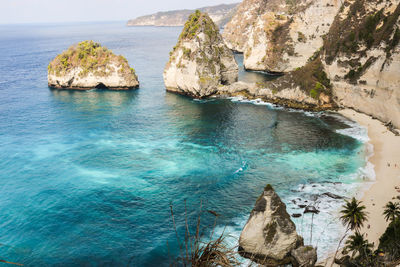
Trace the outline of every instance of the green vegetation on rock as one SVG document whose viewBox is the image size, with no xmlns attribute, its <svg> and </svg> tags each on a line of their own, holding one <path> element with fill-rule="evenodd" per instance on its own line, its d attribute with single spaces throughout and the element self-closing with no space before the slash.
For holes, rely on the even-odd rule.
<svg viewBox="0 0 400 267">
<path fill-rule="evenodd" d="M 340 53 L 354 57 L 355 53 L 361 56 L 365 55 L 366 51 L 376 46 L 383 44 L 386 46 L 386 54 L 388 59 L 391 55 L 391 52 L 400 41 L 400 33 L 398 27 L 396 26 L 397 20 L 400 14 L 400 4 L 391 14 L 385 14 L 380 10 L 372 14 L 366 10 L 365 5 L 363 0 L 356 0 L 353 2 L 346 1 L 345 4 L 349 6 L 349 10 L 348 15 L 345 19 L 341 20 L 340 16 L 337 16 L 329 32 L 324 39 L 324 50 L 327 63 L 330 64 Z M 371 2 L 379 2 L 378 0 L 374 0 Z"/>
<path fill-rule="evenodd" d="M 67 50 L 58 55 L 48 66 L 48 73 L 58 76 L 61 76 L 76 68 L 80 68 L 79 76 L 84 77 L 91 73 L 96 76 L 106 76 L 113 70 L 111 65 L 115 65 L 118 69 L 118 73 L 124 76 L 131 76 L 136 77 L 135 70 L 129 66 L 127 59 L 122 56 L 118 56 L 112 53 L 112 51 L 102 46 L 98 43 L 91 41 L 84 41 L 72 46 Z"/>
<path fill-rule="evenodd" d="M 331 90 L 332 88 L 331 82 L 326 73 L 322 64 L 319 54 L 317 54 L 313 60 L 309 62 L 304 66 L 295 70 L 291 74 L 294 79 L 295 83 L 297 83 L 303 91 L 309 92 L 309 95 L 313 98 L 318 100 L 320 93 L 324 92 L 327 96 L 332 94 Z"/>
<path fill-rule="evenodd" d="M 201 13 L 199 10 L 197 10 L 192 14 L 190 15 L 188 21 L 185 23 L 184 28 L 179 38 L 179 40 L 189 38 L 193 38 L 196 34 L 199 28 L 199 20 L 202 14 Z"/>
<path fill-rule="evenodd" d="M 205 13 L 201 13 L 198 9 L 192 14 L 190 15 L 188 20 L 185 25 L 179 37 L 179 41 L 186 39 L 191 39 L 195 37 L 199 32 L 204 32 L 207 37 L 208 35 L 209 42 L 213 42 L 217 36 L 219 32 L 218 28 L 210 17 Z"/>
</svg>

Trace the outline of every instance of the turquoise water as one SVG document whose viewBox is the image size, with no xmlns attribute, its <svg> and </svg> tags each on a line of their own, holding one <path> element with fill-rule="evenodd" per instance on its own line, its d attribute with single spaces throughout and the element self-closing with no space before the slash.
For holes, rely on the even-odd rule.
<svg viewBox="0 0 400 267">
<path fill-rule="evenodd" d="M 271 183 L 286 202 L 291 213 L 302 211 L 291 201 L 299 198 L 317 203 L 323 212 L 314 218 L 316 230 L 314 245 L 318 244 L 321 255 L 334 247 L 339 233 L 320 234 L 328 223 L 335 219 L 335 211 L 342 202 L 321 198 L 314 194 L 330 190 L 337 194 L 352 195 L 360 185 L 363 175 L 360 171 L 365 164 L 365 148 L 363 142 L 345 134 L 350 128 L 352 135 L 366 135 L 356 125 L 346 126 L 344 118 L 290 111 L 259 102 L 255 104 L 238 99 L 198 101 L 165 92 L 162 77 L 163 68 L 168 59 L 168 53 L 175 44 L 181 28 L 126 27 L 121 23 L 86 23 L 61 25 L 16 25 L 0 26 L 0 200 L 0 258 L 22 263 L 27 266 L 68 265 L 103 266 L 165 266 L 169 263 L 166 242 L 170 243 L 171 255 L 177 255 L 176 241 L 169 209 L 171 203 L 174 208 L 179 232 L 184 228 L 184 203 L 186 199 L 190 226 L 194 226 L 201 200 L 205 209 L 211 209 L 222 215 L 217 224 L 217 232 L 225 227 L 233 245 L 257 198 L 266 184 Z M 92 39 L 125 56 L 137 71 L 141 84 L 140 90 L 125 92 L 113 92 L 93 90 L 87 92 L 55 91 L 47 89 L 47 64 L 52 58 L 72 44 L 85 39 Z M 300 232 L 308 233 L 309 217 L 295 219 Z M 205 213 L 203 219 L 204 225 L 213 223 L 211 215 Z M 255 80 L 253 76 L 241 71 L 241 80 Z M 335 222 L 332 229 L 342 229 Z"/>
</svg>

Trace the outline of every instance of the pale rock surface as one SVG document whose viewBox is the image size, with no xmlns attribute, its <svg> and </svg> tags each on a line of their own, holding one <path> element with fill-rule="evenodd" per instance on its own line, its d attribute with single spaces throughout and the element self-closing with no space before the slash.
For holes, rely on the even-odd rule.
<svg viewBox="0 0 400 267">
<path fill-rule="evenodd" d="M 303 239 L 297 234 L 295 225 L 291 220 L 290 216 L 286 210 L 286 206 L 279 197 L 270 185 L 267 185 L 262 194 L 257 200 L 254 208 L 251 213 L 250 217 L 242 231 L 239 241 L 239 252 L 243 257 L 252 258 L 259 263 L 270 266 L 276 266 L 290 263 L 292 261 L 290 255 L 291 251 L 303 245 Z"/>
<path fill-rule="evenodd" d="M 96 76 L 95 74 L 91 73 L 83 77 L 79 75 L 82 70 L 79 66 L 70 70 L 65 74 L 61 76 L 57 76 L 56 74 L 48 74 L 48 83 L 50 87 L 61 89 L 72 89 L 83 90 L 95 88 L 97 87 L 103 89 L 121 90 L 126 89 L 135 88 L 139 86 L 139 82 L 136 78 L 128 79 L 122 76 L 118 73 L 119 67 L 113 64 L 109 65 L 110 71 L 106 76 Z"/>
<path fill-rule="evenodd" d="M 365 12 L 364 17 L 376 15 L 379 10 L 387 17 L 394 16 L 395 20 L 393 27 L 386 30 L 389 34 L 379 41 L 379 34 L 385 26 L 381 20 L 373 31 L 377 35 L 373 35 L 374 41 L 370 48 L 364 41 L 355 39 L 356 49 L 350 53 L 334 48 L 336 42 L 342 42 L 342 40 L 337 40 L 336 36 L 339 35 L 345 38 L 355 32 L 360 28 L 364 28 L 362 20 L 358 24 L 353 22 L 350 28 L 348 18 L 352 18 L 351 12 L 353 1 L 348 1 L 347 8 L 343 9 L 338 15 L 328 36 L 327 48 L 324 52 L 324 66 L 333 85 L 333 96 L 335 101 L 342 107 L 348 107 L 375 117 L 384 122 L 391 123 L 395 128 L 400 128 L 400 44 L 398 43 L 393 47 L 390 46 L 395 38 L 396 30 L 399 39 L 400 20 L 399 16 L 400 12 L 400 0 L 389 0 L 383 1 L 373 0 L 368 2 L 363 2 L 361 10 L 358 5 L 356 9 Z M 344 32 L 340 29 L 348 29 L 348 32 Z M 353 79 L 348 75 L 352 72 Z M 360 14 L 354 20 L 360 19 Z"/>
<path fill-rule="evenodd" d="M 243 2 L 238 6 L 235 14 L 232 18 L 226 25 L 222 34 L 225 41 L 228 47 L 233 50 L 240 52 L 244 52 L 247 41 L 253 24 L 257 17 L 264 12 L 264 8 L 266 7 L 268 0 L 243 0 Z"/>
<path fill-rule="evenodd" d="M 299 1 L 295 4 L 289 1 L 269 0 L 265 7 L 265 12 L 258 16 L 251 28 L 249 38 L 245 46 L 244 57 L 244 65 L 246 69 L 253 70 L 259 70 L 275 72 L 286 72 L 294 70 L 306 64 L 309 58 L 318 50 L 323 46 L 323 37 L 328 31 L 341 5 L 339 0 L 303 0 Z"/>
<path fill-rule="evenodd" d="M 230 84 L 237 81 L 238 77 L 238 66 L 235 60 L 232 52 L 224 43 L 218 29 L 208 15 L 200 12 L 197 12 L 191 15 L 182 32 L 177 44 L 174 49 L 170 54 L 170 58 L 164 70 L 163 76 L 165 85 L 168 91 L 174 92 L 191 96 L 197 98 L 201 98 L 209 96 L 217 92 L 219 87 L 226 84 Z"/>
</svg>

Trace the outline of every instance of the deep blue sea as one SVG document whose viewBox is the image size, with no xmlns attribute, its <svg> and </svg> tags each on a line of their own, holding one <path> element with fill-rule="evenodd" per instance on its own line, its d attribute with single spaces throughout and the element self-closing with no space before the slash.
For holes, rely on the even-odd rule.
<svg viewBox="0 0 400 267">
<path fill-rule="evenodd" d="M 307 113 L 284 109 L 258 101 L 235 99 L 198 101 L 166 92 L 163 83 L 162 72 L 181 29 L 177 27 L 127 27 L 122 23 L 86 23 L 45 25 L 0 25 L 0 258 L 30 266 L 169 266 L 169 258 L 178 256 L 177 244 L 169 207 L 173 206 L 177 227 L 180 234 L 185 225 L 184 206 L 186 200 L 188 221 L 192 231 L 195 225 L 201 201 L 203 210 L 212 210 L 220 214 L 215 230 L 218 235 L 224 230 L 230 245 L 234 246 L 254 204 L 266 184 L 272 184 L 287 205 L 290 213 L 302 213 L 298 203 L 314 203 L 321 211 L 314 219 L 313 240 L 310 235 L 311 215 L 306 215 L 294 220 L 306 242 L 317 246 L 320 257 L 335 248 L 342 229 L 337 218 L 337 211 L 343 201 L 318 195 L 328 191 L 344 196 L 352 196 L 362 187 L 369 174 L 365 170 L 367 153 L 365 129 L 335 114 Z M 92 90 L 83 92 L 50 90 L 47 86 L 47 65 L 56 55 L 75 43 L 86 39 L 94 40 L 126 57 L 139 76 L 140 89 L 126 92 Z M 259 73 L 247 73 L 241 69 L 240 80 L 257 81 L 268 78 Z M 204 211 L 202 218 L 205 233 L 210 233 L 214 216 Z M 236 56 L 240 64 L 241 56 Z"/>
</svg>

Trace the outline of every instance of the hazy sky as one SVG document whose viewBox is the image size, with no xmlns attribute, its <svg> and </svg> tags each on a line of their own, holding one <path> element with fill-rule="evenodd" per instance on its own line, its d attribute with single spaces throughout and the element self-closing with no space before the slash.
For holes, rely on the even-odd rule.
<svg viewBox="0 0 400 267">
<path fill-rule="evenodd" d="M 191 9 L 211 5 L 215 5 L 225 3 L 233 3 L 240 2 L 240 0 L 0 0 L 0 24 L 19 23 L 63 22 L 78 21 L 94 21 L 127 20 L 139 16 L 157 12 L 184 8 Z"/>
</svg>

